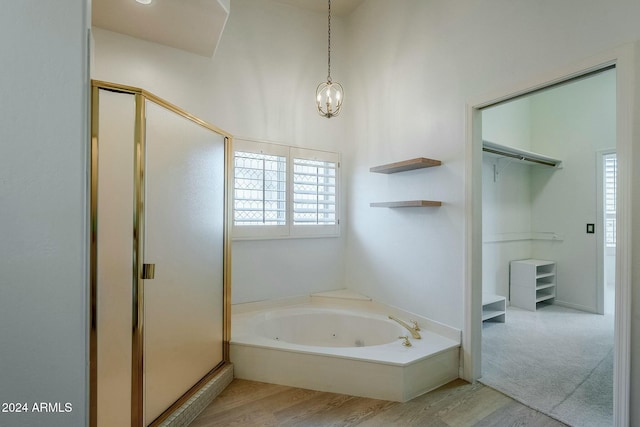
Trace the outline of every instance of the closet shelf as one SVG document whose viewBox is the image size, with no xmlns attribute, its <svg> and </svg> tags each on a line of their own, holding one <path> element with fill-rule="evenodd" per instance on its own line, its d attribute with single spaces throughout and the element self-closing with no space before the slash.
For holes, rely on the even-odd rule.
<svg viewBox="0 0 640 427">
<path fill-rule="evenodd" d="M 562 161 L 545 155 L 524 150 L 487 141 L 483 141 L 483 151 L 488 154 L 496 156 L 500 158 L 507 158 L 530 165 L 539 166 L 544 166 L 554 168 L 562 168 Z"/>
<path fill-rule="evenodd" d="M 484 321 L 500 317 L 505 315 L 505 311 L 499 310 L 484 310 L 482 313 L 482 319 L 483 323 Z M 503 321 L 500 322 L 504 323 Z"/>
<path fill-rule="evenodd" d="M 370 207 L 384 207 L 393 208 L 416 207 L 428 207 L 441 206 L 442 203 L 439 201 L 415 200 L 410 201 L 406 201 L 384 202 L 374 202 L 370 203 Z"/>
<path fill-rule="evenodd" d="M 502 296 L 491 294 L 483 294 L 482 299 L 482 321 L 488 321 L 499 322 L 504 323 L 506 319 L 506 298 Z"/>
<path fill-rule="evenodd" d="M 549 300 L 555 298 L 555 293 L 551 294 L 547 294 L 537 297 L 535 301 L 537 303 Z"/>
<path fill-rule="evenodd" d="M 553 283 L 546 283 L 548 284 L 538 285 L 536 287 L 536 291 L 543 290 L 543 289 L 547 289 L 555 287 L 555 284 Z"/>
<path fill-rule="evenodd" d="M 422 157 L 417 158 L 413 159 L 387 164 L 373 167 L 370 168 L 370 172 L 389 174 L 394 173 L 424 168 L 432 167 L 441 165 L 441 161 Z"/>
</svg>

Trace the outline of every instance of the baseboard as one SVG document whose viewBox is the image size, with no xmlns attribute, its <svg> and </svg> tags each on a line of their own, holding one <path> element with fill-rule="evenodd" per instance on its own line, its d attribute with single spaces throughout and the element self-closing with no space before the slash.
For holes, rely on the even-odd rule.
<svg viewBox="0 0 640 427">
<path fill-rule="evenodd" d="M 577 304 L 570 303 L 559 300 L 556 297 L 553 304 L 564 307 L 569 308 L 580 311 L 596 314 L 598 314 L 596 310 L 592 307 L 589 307 Z"/>
<path fill-rule="evenodd" d="M 220 372 L 205 385 L 181 406 L 175 411 L 164 421 L 160 425 L 160 427 L 183 427 L 187 426 L 216 398 L 232 381 L 234 376 L 232 364 L 228 364 L 220 370 Z"/>
</svg>

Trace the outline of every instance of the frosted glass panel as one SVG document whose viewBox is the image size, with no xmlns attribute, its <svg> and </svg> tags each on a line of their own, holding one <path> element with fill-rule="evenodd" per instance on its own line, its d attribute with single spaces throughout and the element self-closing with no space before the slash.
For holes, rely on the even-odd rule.
<svg viewBox="0 0 640 427">
<path fill-rule="evenodd" d="M 151 102 L 147 102 L 145 239 L 145 263 L 155 263 L 155 279 L 144 281 L 145 393 L 145 423 L 149 424 L 205 375 L 223 360 L 223 290 L 224 174 L 224 138 L 219 135 Z"/>
<path fill-rule="evenodd" d="M 98 235 L 97 268 L 97 413 L 98 427 L 126 426 L 130 424 L 131 414 L 131 350 L 132 300 L 131 296 L 133 252 L 132 233 L 133 228 L 134 156 L 135 100 L 132 95 L 101 90 L 99 96 L 99 123 L 98 190 L 97 231 Z"/>
</svg>

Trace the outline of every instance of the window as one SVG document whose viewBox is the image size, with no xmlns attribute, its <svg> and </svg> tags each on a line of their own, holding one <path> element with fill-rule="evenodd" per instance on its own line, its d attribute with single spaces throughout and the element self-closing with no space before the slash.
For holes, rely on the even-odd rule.
<svg viewBox="0 0 640 427">
<path fill-rule="evenodd" d="M 286 157 L 241 151 L 236 151 L 234 158 L 234 225 L 286 225 Z"/>
<path fill-rule="evenodd" d="M 615 248 L 616 244 L 616 202 L 617 170 L 617 158 L 615 153 L 611 154 L 603 155 L 604 167 L 604 209 L 605 247 L 610 248 Z"/>
<path fill-rule="evenodd" d="M 324 236 L 337 236 L 339 232 L 338 192 L 339 188 L 339 154 L 329 152 L 291 147 L 283 145 L 236 139 L 234 143 L 234 164 L 233 237 L 246 239 Z"/>
</svg>

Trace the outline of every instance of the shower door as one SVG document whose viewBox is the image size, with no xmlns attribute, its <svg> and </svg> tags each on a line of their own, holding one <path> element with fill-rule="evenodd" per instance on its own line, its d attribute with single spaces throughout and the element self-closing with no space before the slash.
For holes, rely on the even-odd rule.
<svg viewBox="0 0 640 427">
<path fill-rule="evenodd" d="M 90 376 L 90 427 L 158 425 L 216 375 L 228 360 L 229 318 L 229 251 L 226 183 L 229 169 L 230 135 L 192 116 L 144 90 L 110 83 L 92 81 L 91 159 Z"/>
<path fill-rule="evenodd" d="M 145 197 L 144 212 L 144 263 L 156 265 L 154 278 L 144 280 L 144 424 L 148 425 L 160 415 L 203 377 L 223 361 L 223 321 L 224 277 L 225 141 L 224 137 L 152 102 L 146 101 L 145 167 L 143 172 Z"/>
</svg>

